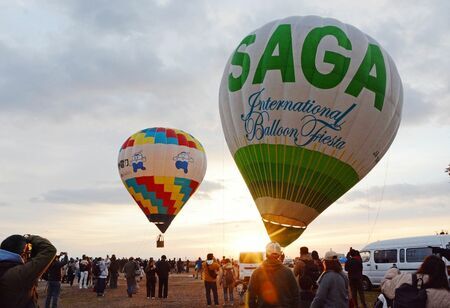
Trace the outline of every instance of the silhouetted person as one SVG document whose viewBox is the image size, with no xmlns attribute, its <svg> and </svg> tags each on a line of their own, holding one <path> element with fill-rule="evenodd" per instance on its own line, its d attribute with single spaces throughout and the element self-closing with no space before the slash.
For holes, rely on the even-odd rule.
<svg viewBox="0 0 450 308">
<path fill-rule="evenodd" d="M 158 282 L 159 280 L 158 289 L 158 297 L 161 298 L 167 298 L 168 294 L 168 279 L 170 271 L 170 265 L 166 260 L 166 256 L 162 254 L 161 260 L 157 261 L 156 264 L 156 272 L 158 276 Z"/>
</svg>

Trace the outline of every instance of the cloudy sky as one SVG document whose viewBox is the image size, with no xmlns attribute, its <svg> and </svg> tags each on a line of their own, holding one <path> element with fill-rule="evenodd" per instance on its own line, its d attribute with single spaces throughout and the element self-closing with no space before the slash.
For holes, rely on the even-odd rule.
<svg viewBox="0 0 450 308">
<path fill-rule="evenodd" d="M 394 59 L 403 82 L 404 92 L 403 118 L 395 141 L 383 159 L 365 178 L 314 221 L 300 238 L 286 249 L 287 256 L 295 256 L 300 246 L 306 245 L 322 253 L 331 248 L 344 253 L 348 246 L 360 248 L 374 240 L 405 236 L 428 235 L 450 227 L 450 176 L 443 171 L 450 162 L 450 49 L 449 20 L 450 2 L 446 1 L 323 1 L 213 1 L 99 1 L 0 1 L 0 238 L 15 233 L 31 233 L 46 236 L 61 250 L 75 254 L 102 255 L 108 253 L 123 255 L 199 257 L 211 251 L 218 255 L 236 256 L 240 250 L 262 249 L 268 238 L 253 201 L 229 152 L 222 131 L 218 109 L 218 91 L 225 63 L 237 45 L 245 35 L 268 22 L 293 15 L 317 15 L 335 18 L 355 26 L 377 40 Z M 118 149 L 127 137 L 140 129 L 154 126 L 175 127 L 189 132 L 201 141 L 207 153 L 208 169 L 203 183 L 166 232 L 166 248 L 160 251 L 154 247 L 158 229 L 148 222 L 121 183 L 117 169 Z"/>
</svg>

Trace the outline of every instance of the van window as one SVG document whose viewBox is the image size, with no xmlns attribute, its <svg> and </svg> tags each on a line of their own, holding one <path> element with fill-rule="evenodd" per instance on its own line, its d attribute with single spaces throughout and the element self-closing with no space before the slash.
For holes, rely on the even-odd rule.
<svg viewBox="0 0 450 308">
<path fill-rule="evenodd" d="M 401 248 L 403 249 L 400 249 L 400 254 L 399 259 L 400 257 L 400 262 L 403 263 L 405 262 L 405 249 Z"/>
<path fill-rule="evenodd" d="M 392 249 L 390 250 L 376 250 L 374 253 L 374 259 L 375 263 L 396 263 L 397 261 L 397 251 L 396 249 Z"/>
<path fill-rule="evenodd" d="M 423 262 L 424 259 L 428 256 L 432 254 L 432 248 L 425 247 L 423 248 L 410 248 L 406 249 L 406 261 L 409 262 Z"/>
<path fill-rule="evenodd" d="M 361 251 L 360 254 L 362 261 L 363 262 L 369 262 L 370 260 L 370 251 Z"/>
</svg>

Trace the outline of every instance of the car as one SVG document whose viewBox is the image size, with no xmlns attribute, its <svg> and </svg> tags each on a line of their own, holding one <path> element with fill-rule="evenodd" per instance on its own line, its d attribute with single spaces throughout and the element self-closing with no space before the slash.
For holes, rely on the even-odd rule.
<svg viewBox="0 0 450 308">
<path fill-rule="evenodd" d="M 239 279 L 248 281 L 250 279 L 251 275 L 256 268 L 264 261 L 264 253 L 262 252 L 241 252 L 239 255 Z"/>
<path fill-rule="evenodd" d="M 293 268 L 294 266 L 294 260 L 290 258 L 285 258 L 285 260 L 283 262 L 284 265 L 288 267 Z"/>
</svg>

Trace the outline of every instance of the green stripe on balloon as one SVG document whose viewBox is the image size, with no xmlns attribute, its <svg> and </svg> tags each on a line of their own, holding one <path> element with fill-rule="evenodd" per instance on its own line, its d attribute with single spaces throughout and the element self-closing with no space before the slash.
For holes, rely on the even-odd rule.
<svg viewBox="0 0 450 308">
<path fill-rule="evenodd" d="M 247 184 L 254 199 L 262 197 L 270 197 L 298 202 L 315 209 L 320 213 L 352 187 L 359 181 L 358 175 L 350 165 L 328 155 L 315 151 L 293 146 L 270 144 L 257 144 L 243 147 L 238 150 L 234 156 L 235 161 Z"/>
</svg>

